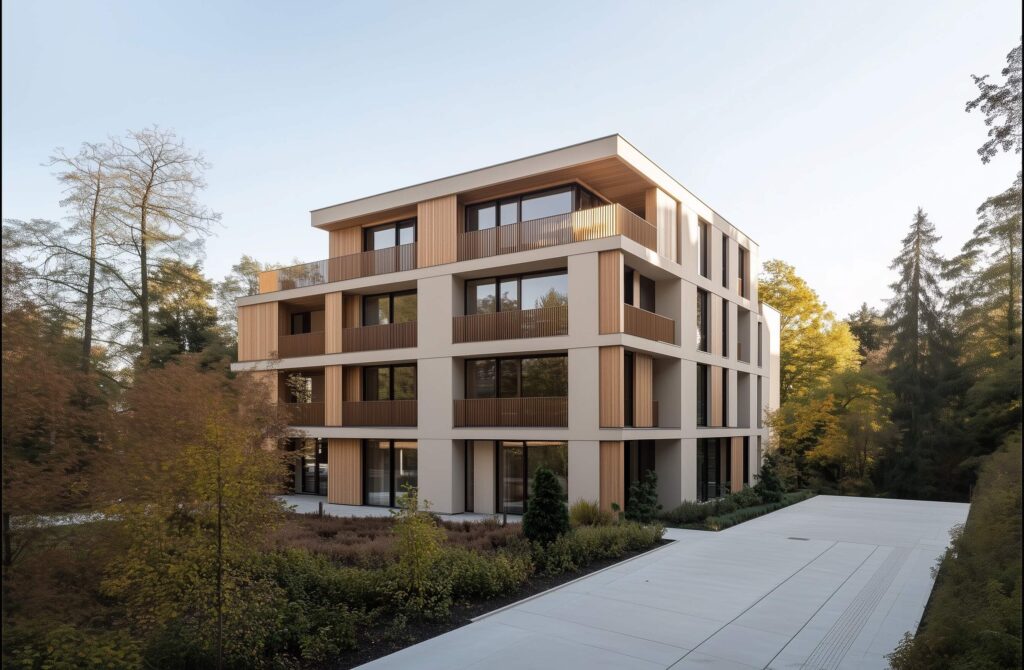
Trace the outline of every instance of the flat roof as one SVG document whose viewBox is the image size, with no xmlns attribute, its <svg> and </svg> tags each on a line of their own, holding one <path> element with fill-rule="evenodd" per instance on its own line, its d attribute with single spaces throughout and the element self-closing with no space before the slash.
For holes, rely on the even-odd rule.
<svg viewBox="0 0 1024 670">
<path fill-rule="evenodd" d="M 355 219 L 363 220 L 376 214 L 406 211 L 420 202 L 449 195 L 466 193 L 529 177 L 569 170 L 590 164 L 606 166 L 612 164 L 620 164 L 634 174 L 636 179 L 658 187 L 702 217 L 720 226 L 736 227 L 673 178 L 623 137 L 617 133 L 611 135 L 405 187 L 312 210 L 311 222 L 314 227 L 329 230 Z"/>
</svg>

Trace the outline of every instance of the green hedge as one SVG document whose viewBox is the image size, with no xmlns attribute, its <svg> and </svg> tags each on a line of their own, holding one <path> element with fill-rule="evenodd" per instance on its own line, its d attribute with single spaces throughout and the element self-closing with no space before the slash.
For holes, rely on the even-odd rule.
<svg viewBox="0 0 1024 670">
<path fill-rule="evenodd" d="M 704 523 L 705 527 L 711 530 L 722 530 L 741 523 L 807 499 L 814 495 L 809 491 L 799 491 L 792 493 L 784 494 L 782 501 L 741 508 L 729 513 L 718 516 L 713 516 L 706 518 Z"/>
<path fill-rule="evenodd" d="M 705 502 L 687 501 L 676 507 L 663 513 L 660 518 L 666 523 L 676 526 L 717 530 L 726 528 L 812 497 L 813 493 L 809 491 L 800 491 L 784 494 L 781 501 L 765 503 L 753 488 L 744 488 L 742 491 Z"/>
</svg>

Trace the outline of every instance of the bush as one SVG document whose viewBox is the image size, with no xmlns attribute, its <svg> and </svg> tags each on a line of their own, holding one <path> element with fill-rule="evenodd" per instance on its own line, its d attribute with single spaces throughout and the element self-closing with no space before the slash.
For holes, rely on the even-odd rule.
<svg viewBox="0 0 1024 670">
<path fill-rule="evenodd" d="M 809 491 L 800 491 L 792 493 L 785 494 L 780 501 L 747 507 L 738 508 L 733 511 L 717 516 L 709 516 L 705 521 L 705 526 L 711 530 L 722 530 L 746 521 L 783 508 L 811 497 L 813 493 Z"/>
<path fill-rule="evenodd" d="M 626 519 L 643 523 L 651 523 L 660 511 L 662 506 L 657 501 L 657 474 L 652 470 L 648 470 L 644 477 L 630 486 L 629 496 L 625 514 Z"/>
<path fill-rule="evenodd" d="M 776 470 L 776 462 L 777 456 L 775 452 L 768 452 L 765 456 L 754 489 L 757 494 L 764 503 L 771 503 L 781 501 L 784 493 L 784 488 Z"/>
<path fill-rule="evenodd" d="M 142 661 L 140 643 L 125 630 L 102 631 L 87 630 L 64 624 L 46 630 L 26 631 L 4 624 L 5 667 L 30 669 L 43 668 L 57 670 L 101 669 L 123 667 L 142 667 Z"/>
<path fill-rule="evenodd" d="M 533 570 L 533 564 L 529 555 L 519 552 L 501 551 L 486 555 L 460 548 L 451 548 L 444 551 L 441 561 L 453 586 L 452 597 L 459 600 L 486 599 L 513 593 L 528 579 Z"/>
<path fill-rule="evenodd" d="M 658 524 L 646 525 L 630 522 L 607 526 L 583 526 L 563 535 L 547 545 L 534 545 L 533 559 L 538 571 L 550 575 L 580 569 L 596 561 L 607 559 L 618 558 L 628 552 L 645 550 L 654 546 L 664 536 L 664 527 Z"/>
<path fill-rule="evenodd" d="M 569 530 L 569 518 L 563 492 L 554 474 L 549 468 L 541 467 L 534 472 L 533 487 L 522 523 L 524 535 L 531 541 L 545 544 L 553 541 Z"/>
<path fill-rule="evenodd" d="M 745 486 L 741 491 L 735 493 L 731 495 L 732 500 L 737 506 L 737 508 L 742 508 L 751 507 L 763 504 L 764 502 L 755 490 L 749 486 Z"/>
<path fill-rule="evenodd" d="M 384 569 L 387 576 L 387 589 L 394 599 L 393 604 L 413 616 L 431 619 L 446 617 L 450 609 L 452 585 L 449 576 L 440 564 L 445 533 L 433 516 L 429 514 L 429 504 L 424 500 L 424 510 L 420 510 L 416 488 L 408 487 L 399 510 L 393 513 L 396 519 L 396 542 L 398 561 Z"/>
<path fill-rule="evenodd" d="M 610 525 L 614 520 L 612 514 L 607 510 L 603 510 L 597 502 L 582 500 L 576 501 L 569 509 L 570 522 L 573 527 L 586 526 L 603 526 Z"/>
</svg>

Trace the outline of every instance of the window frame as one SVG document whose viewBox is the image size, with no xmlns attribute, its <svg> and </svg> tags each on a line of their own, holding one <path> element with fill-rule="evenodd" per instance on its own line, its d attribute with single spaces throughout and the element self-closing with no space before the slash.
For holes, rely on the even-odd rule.
<svg viewBox="0 0 1024 670">
<path fill-rule="evenodd" d="M 463 233 L 476 232 L 492 228 L 470 228 L 471 222 L 471 212 L 480 210 L 491 206 L 495 207 L 495 224 L 493 228 L 497 228 L 508 225 L 517 225 L 525 222 L 539 219 L 533 219 L 523 220 L 523 200 L 532 199 L 564 192 L 572 192 L 570 213 L 581 210 L 585 194 L 594 201 L 599 202 L 610 203 L 607 199 L 595 193 L 590 189 L 578 182 L 571 182 L 561 185 L 544 188 L 466 204 L 463 209 Z M 516 202 L 516 221 L 502 224 L 501 209 L 502 205 L 507 205 Z"/>
<path fill-rule="evenodd" d="M 529 359 L 564 358 L 566 362 L 566 368 L 568 372 L 568 354 L 524 354 L 512 356 L 483 356 L 469 357 L 464 360 L 463 370 L 464 376 L 463 395 L 465 399 L 489 399 L 535 397 L 540 396 L 522 396 L 523 383 L 522 370 L 522 360 Z M 479 361 L 490 361 L 494 363 L 495 376 L 494 381 L 494 395 L 475 398 L 469 398 L 466 394 L 470 387 L 469 378 L 471 368 L 470 363 Z M 517 396 L 501 395 L 501 361 L 519 361 L 517 377 Z M 568 397 L 568 375 L 566 381 L 566 391 L 564 396 L 543 396 L 546 397 Z"/>
<path fill-rule="evenodd" d="M 523 279 L 528 279 L 549 276 L 565 276 L 567 284 L 566 288 L 568 293 L 568 272 L 567 268 L 524 273 L 489 276 L 465 279 L 463 290 L 464 302 L 463 307 L 465 315 L 491 314 L 487 312 L 470 311 L 470 305 L 473 304 L 475 310 L 475 299 L 471 299 L 469 292 L 469 283 L 483 283 L 488 281 L 492 282 L 495 288 L 495 313 L 503 311 L 525 311 L 522 302 L 522 285 Z M 501 310 L 501 282 L 516 280 L 516 300 L 518 304 L 518 309 Z"/>
<path fill-rule="evenodd" d="M 361 386 L 360 393 L 362 402 L 378 401 L 382 400 L 391 401 L 395 401 L 395 368 L 411 368 L 413 371 L 413 398 L 405 398 L 401 400 L 418 400 L 418 367 L 416 363 L 399 363 L 397 364 L 383 364 L 362 366 Z M 384 399 L 376 398 L 367 398 L 367 376 L 369 371 L 374 370 L 388 369 L 388 398 Z"/>
<path fill-rule="evenodd" d="M 417 216 L 362 228 L 362 244 L 364 252 L 377 251 L 405 245 L 400 242 L 401 238 L 401 230 L 411 228 L 413 232 L 413 241 L 404 244 L 416 243 L 417 239 L 418 226 Z M 373 248 L 369 243 L 373 238 L 374 232 L 386 230 L 391 227 L 394 232 L 394 244 L 388 247 L 382 247 L 378 249 Z"/>
<path fill-rule="evenodd" d="M 361 295 L 360 306 L 360 326 L 363 327 L 377 325 L 394 325 L 395 298 L 408 295 L 417 295 L 417 289 L 412 289 L 408 290 L 396 291 L 381 293 L 365 294 Z M 388 320 L 387 324 L 366 324 L 366 305 L 367 299 L 386 297 L 388 298 Z"/>
</svg>

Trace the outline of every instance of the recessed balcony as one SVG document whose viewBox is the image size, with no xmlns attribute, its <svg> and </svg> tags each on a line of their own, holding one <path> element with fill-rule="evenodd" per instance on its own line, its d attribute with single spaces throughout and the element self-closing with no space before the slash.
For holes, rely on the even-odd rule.
<svg viewBox="0 0 1024 670">
<path fill-rule="evenodd" d="M 562 305 L 553 307 L 519 310 L 513 310 L 490 313 L 459 316 L 453 317 L 452 343 L 460 343 L 568 335 L 568 306 Z"/>
<path fill-rule="evenodd" d="M 417 321 L 346 328 L 342 329 L 342 349 L 345 353 L 413 347 L 417 347 Z"/>
<path fill-rule="evenodd" d="M 627 334 L 651 340 L 675 344 L 675 320 L 640 308 L 629 304 L 625 304 L 623 313 L 624 323 L 623 331 Z"/>
<path fill-rule="evenodd" d="M 417 425 L 417 400 L 404 400 L 345 401 L 342 407 L 343 424 L 347 426 L 368 426 L 413 427 Z"/>
<path fill-rule="evenodd" d="M 277 407 L 283 410 L 286 424 L 292 426 L 325 426 L 324 404 L 321 402 L 291 402 L 291 403 L 279 403 Z"/>
<path fill-rule="evenodd" d="M 288 358 L 321 355 L 325 354 L 325 336 L 324 331 L 315 331 L 313 332 L 278 336 L 278 357 L 283 358 Z"/>
<path fill-rule="evenodd" d="M 568 397 L 511 397 L 509 398 L 490 398 L 458 399 L 454 400 L 454 427 L 568 427 Z"/>
</svg>

